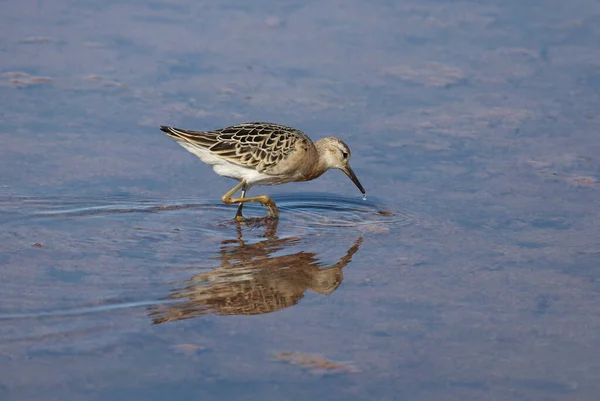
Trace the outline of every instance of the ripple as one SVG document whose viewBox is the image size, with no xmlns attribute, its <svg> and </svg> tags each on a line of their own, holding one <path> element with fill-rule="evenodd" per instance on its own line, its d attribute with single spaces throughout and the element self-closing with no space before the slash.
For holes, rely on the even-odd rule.
<svg viewBox="0 0 600 401">
<path fill-rule="evenodd" d="M 276 197 L 283 220 L 293 220 L 300 226 L 313 229 L 325 229 L 339 227 L 373 228 L 382 227 L 404 227 L 418 224 L 424 219 L 423 215 L 415 211 L 405 210 L 395 210 L 384 202 L 370 199 L 366 200 L 350 198 L 335 195 L 318 193 L 314 194 L 304 194 L 298 195 L 285 195 Z"/>
<path fill-rule="evenodd" d="M 174 201 L 146 200 L 140 200 L 116 198 L 80 198 L 58 197 L 46 197 L 44 198 L 11 198 L 0 203 L 0 212 L 8 213 L 10 212 L 28 215 L 35 217 L 57 218 L 64 217 L 79 217 L 136 213 L 154 213 L 162 211 L 173 211 L 185 209 L 192 210 L 208 210 L 217 208 L 224 209 L 226 205 L 221 205 L 209 201 L 197 199 L 186 199 Z"/>
<path fill-rule="evenodd" d="M 104 313 L 123 309 L 142 308 L 140 307 L 155 306 L 164 304 L 175 303 L 172 301 L 159 300 L 137 301 L 130 301 L 128 302 L 116 300 L 112 303 L 108 302 L 102 305 L 86 306 L 76 307 L 64 309 L 42 310 L 32 311 L 28 312 L 0 313 L 0 321 L 13 320 L 36 319 L 43 318 L 66 317 L 71 317 L 81 315 L 86 315 L 98 313 Z"/>
<path fill-rule="evenodd" d="M 236 206 L 222 204 L 220 200 L 196 198 L 170 199 L 136 199 L 132 195 L 121 196 L 87 197 L 52 196 L 38 197 L 12 197 L 0 199 L 0 225 L 14 228 L 15 250 L 23 250 L 35 243 L 50 244 L 66 249 L 76 247 L 82 251 L 107 253 L 118 252 L 143 260 L 151 247 L 175 241 L 180 252 L 198 253 L 198 239 L 203 238 L 214 243 L 231 237 L 232 232 L 240 229 L 239 224 L 234 218 Z M 315 233 L 326 233 L 331 239 L 344 235 L 346 230 L 355 230 L 365 233 L 385 233 L 410 227 L 426 228 L 436 224 L 433 219 L 417 207 L 394 208 L 381 199 L 339 196 L 327 193 L 295 193 L 272 195 L 280 210 L 280 218 L 276 220 L 266 218 L 265 208 L 256 203 L 249 203 L 243 208 L 246 219 L 242 224 L 249 240 L 254 240 L 275 235 L 286 237 L 298 236 L 302 237 Z"/>
<path fill-rule="evenodd" d="M 20 219 L 24 217 L 48 219 L 76 218 L 176 212 L 194 212 L 194 216 L 197 220 L 207 222 L 201 218 L 206 216 L 211 220 L 219 222 L 231 221 L 236 208 L 213 200 L 193 198 L 189 199 L 165 200 L 148 199 L 140 200 L 122 197 L 111 197 L 95 198 L 54 196 L 41 198 L 27 197 L 13 197 L 5 198 L 0 201 L 0 215 L 4 221 L 10 221 L 11 217 Z M 425 216 L 415 210 L 394 209 L 380 200 L 352 198 L 324 193 L 279 194 L 273 196 L 280 210 L 280 220 L 292 220 L 304 228 L 321 229 L 339 227 L 352 227 L 378 225 L 395 226 L 399 227 L 415 225 L 424 220 Z M 247 217 L 264 216 L 264 208 L 257 204 L 246 204 L 244 210 Z"/>
</svg>

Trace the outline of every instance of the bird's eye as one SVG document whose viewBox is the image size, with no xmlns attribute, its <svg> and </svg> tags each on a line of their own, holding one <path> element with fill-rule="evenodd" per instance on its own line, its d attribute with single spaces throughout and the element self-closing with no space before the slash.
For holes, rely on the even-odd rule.
<svg viewBox="0 0 600 401">
<path fill-rule="evenodd" d="M 348 157 L 348 153 L 344 151 L 342 151 L 342 155 L 343 159 L 347 159 Z"/>
</svg>

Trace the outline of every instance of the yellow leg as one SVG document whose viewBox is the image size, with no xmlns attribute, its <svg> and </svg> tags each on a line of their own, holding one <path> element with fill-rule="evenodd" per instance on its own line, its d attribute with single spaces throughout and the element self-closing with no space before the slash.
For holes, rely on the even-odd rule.
<svg viewBox="0 0 600 401">
<path fill-rule="evenodd" d="M 274 201 L 269 197 L 265 195 L 253 197 L 245 198 L 245 188 L 246 184 L 245 180 L 243 180 L 229 191 L 222 196 L 222 201 L 226 204 L 240 203 L 240 205 L 246 202 L 259 202 L 266 207 L 268 216 L 276 218 L 278 217 L 278 209 Z M 240 188 L 244 188 L 242 197 L 238 198 L 231 198 Z M 241 218 L 241 210 L 239 207 L 239 217 L 236 213 L 236 219 Z"/>
</svg>

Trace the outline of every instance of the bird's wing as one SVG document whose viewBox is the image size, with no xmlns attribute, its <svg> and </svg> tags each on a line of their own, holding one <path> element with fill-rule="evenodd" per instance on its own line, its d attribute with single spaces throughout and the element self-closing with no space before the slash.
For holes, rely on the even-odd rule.
<svg viewBox="0 0 600 401">
<path fill-rule="evenodd" d="M 184 141 L 201 148 L 206 149 L 218 156 L 234 164 L 250 168 L 254 168 L 261 172 L 276 165 L 290 154 L 295 148 L 296 141 L 309 139 L 302 131 L 286 126 L 269 123 L 254 122 L 237 125 L 209 132 L 192 131 L 162 126 L 161 130 L 178 141 Z"/>
</svg>

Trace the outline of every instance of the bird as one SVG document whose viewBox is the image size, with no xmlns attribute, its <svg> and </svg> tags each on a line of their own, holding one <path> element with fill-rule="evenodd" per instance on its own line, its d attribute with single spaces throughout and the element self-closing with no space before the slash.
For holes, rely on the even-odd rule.
<svg viewBox="0 0 600 401">
<path fill-rule="evenodd" d="M 196 131 L 161 125 L 160 130 L 212 168 L 219 175 L 237 180 L 239 183 L 221 197 L 224 204 L 239 204 L 235 217 L 239 221 L 243 221 L 242 209 L 245 202 L 259 202 L 266 208 L 267 217 L 278 218 L 279 212 L 275 202 L 267 195 L 246 197 L 247 190 L 256 185 L 278 185 L 290 182 L 301 182 L 316 179 L 329 169 L 340 169 L 348 176 L 366 198 L 366 192 L 349 164 L 351 152 L 348 146 L 337 137 L 327 137 L 314 142 L 302 131 L 288 126 L 265 122 L 250 122 L 210 131 Z M 241 197 L 233 196 L 241 189 Z"/>
</svg>

